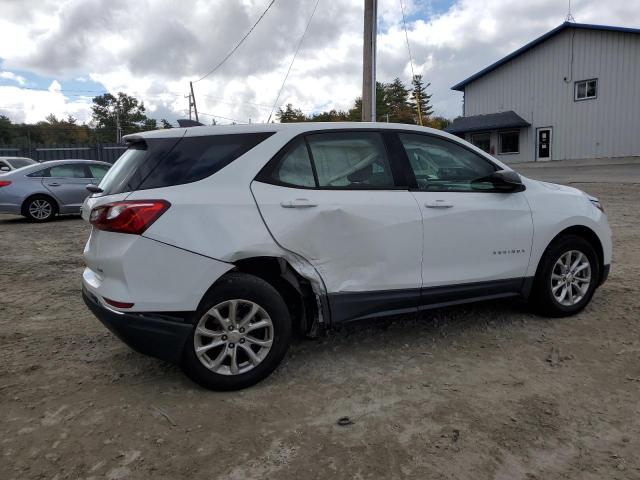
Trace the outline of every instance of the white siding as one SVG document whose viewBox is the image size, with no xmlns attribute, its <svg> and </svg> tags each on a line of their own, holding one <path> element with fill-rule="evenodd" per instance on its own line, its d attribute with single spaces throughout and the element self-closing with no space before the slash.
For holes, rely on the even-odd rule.
<svg viewBox="0 0 640 480">
<path fill-rule="evenodd" d="M 552 160 L 628 156 L 640 155 L 640 35 L 631 33 L 576 29 L 569 28 L 471 83 L 465 87 L 465 115 L 470 116 L 512 110 L 532 124 L 531 128 L 521 130 L 520 155 L 496 156 L 509 163 L 535 160 L 536 127 L 553 127 Z M 574 101 L 574 81 L 598 78 L 597 99 Z M 573 44 L 573 69 L 571 65 L 572 40 Z"/>
</svg>

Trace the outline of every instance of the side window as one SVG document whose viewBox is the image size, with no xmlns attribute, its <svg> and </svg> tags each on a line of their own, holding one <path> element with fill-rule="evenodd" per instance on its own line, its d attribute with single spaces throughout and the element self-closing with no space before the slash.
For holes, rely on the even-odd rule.
<svg viewBox="0 0 640 480">
<path fill-rule="evenodd" d="M 106 174 L 109 169 L 108 167 L 102 165 L 90 164 L 88 166 L 90 172 L 91 178 L 98 179 L 102 179 Z"/>
<path fill-rule="evenodd" d="M 351 132 L 322 133 L 309 135 L 307 139 L 317 174 L 319 187 L 351 189 L 370 188 L 393 188 L 395 185 L 383 142 L 379 134 L 374 132 Z"/>
<path fill-rule="evenodd" d="M 66 165 L 60 165 L 49 168 L 49 176 L 55 178 L 86 178 L 85 168 L 83 164 L 70 164 Z"/>
<path fill-rule="evenodd" d="M 6 170 L 10 170 L 11 169 L 8 164 L 3 161 L 0 161 L 0 169 Z"/>
<path fill-rule="evenodd" d="M 179 185 L 194 182 L 209 177 L 236 160 L 272 135 L 272 131 L 262 133 L 251 133 L 186 137 L 179 141 L 169 154 L 164 157 L 137 189 L 147 189 Z"/>
<path fill-rule="evenodd" d="M 466 191 L 489 190 L 493 189 L 493 184 L 481 180 L 496 171 L 496 167 L 487 160 L 460 145 L 448 140 L 425 135 L 399 133 L 400 140 L 404 147 L 421 191 Z"/>
<path fill-rule="evenodd" d="M 272 180 L 277 183 L 305 187 L 316 187 L 311 162 L 305 142 L 300 138 L 288 151 L 281 159 L 274 169 L 270 176 Z"/>
<path fill-rule="evenodd" d="M 49 177 L 49 170 L 51 169 L 43 169 L 36 171 L 26 175 L 28 177 L 33 177 L 38 178 L 45 177 Z"/>
</svg>

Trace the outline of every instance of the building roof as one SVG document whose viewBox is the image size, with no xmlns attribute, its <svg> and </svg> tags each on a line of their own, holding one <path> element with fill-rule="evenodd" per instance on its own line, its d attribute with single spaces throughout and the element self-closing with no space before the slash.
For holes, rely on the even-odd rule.
<svg viewBox="0 0 640 480">
<path fill-rule="evenodd" d="M 464 91 L 464 87 L 468 84 L 496 69 L 504 64 L 528 51 L 559 33 L 569 28 L 576 29 L 606 31 L 640 34 L 640 29 L 622 27 L 565 22 L 560 25 L 508 55 L 455 85 L 450 89 L 460 91 Z"/>
<path fill-rule="evenodd" d="M 504 112 L 456 118 L 449 127 L 444 130 L 453 134 L 510 128 L 526 127 L 532 125 L 522 118 L 513 111 L 506 111 Z"/>
</svg>

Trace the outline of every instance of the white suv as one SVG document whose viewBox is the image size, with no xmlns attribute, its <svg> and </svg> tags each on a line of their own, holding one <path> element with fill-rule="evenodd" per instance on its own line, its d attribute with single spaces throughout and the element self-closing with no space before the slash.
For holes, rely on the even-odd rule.
<svg viewBox="0 0 640 480">
<path fill-rule="evenodd" d="M 303 123 L 173 129 L 126 136 L 129 147 L 83 206 L 83 216 L 94 226 L 84 252 L 83 297 L 94 314 L 127 344 L 138 351 L 180 364 L 192 379 L 210 389 L 239 389 L 253 384 L 269 375 L 284 357 L 294 331 L 310 336 L 339 323 L 481 300 L 520 296 L 549 316 L 571 315 L 583 309 L 608 273 L 611 260 L 611 232 L 599 201 L 576 189 L 523 178 L 502 163 L 459 138 L 440 131 L 410 125 L 359 123 Z"/>
</svg>

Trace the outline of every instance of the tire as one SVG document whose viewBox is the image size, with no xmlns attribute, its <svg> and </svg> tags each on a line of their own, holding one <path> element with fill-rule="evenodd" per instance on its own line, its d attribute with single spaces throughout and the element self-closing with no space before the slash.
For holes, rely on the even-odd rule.
<svg viewBox="0 0 640 480">
<path fill-rule="evenodd" d="M 234 272 L 227 275 L 210 290 L 203 299 L 194 319 L 194 326 L 185 346 L 181 365 L 185 373 L 195 382 L 208 389 L 222 391 L 243 389 L 259 382 L 271 374 L 284 358 L 290 344 L 292 327 L 289 311 L 283 299 L 276 289 L 265 281 L 253 275 Z M 233 318 L 232 307 L 236 311 L 235 322 L 228 320 Z M 252 311 L 255 315 L 246 321 Z M 196 348 L 201 349 L 200 354 L 196 353 Z M 254 353 L 252 357 L 247 349 Z"/>
<path fill-rule="evenodd" d="M 53 219 L 57 212 L 57 204 L 52 198 L 45 195 L 35 195 L 27 200 L 23 205 L 22 214 L 31 221 L 40 223 L 49 221 Z"/>
<path fill-rule="evenodd" d="M 529 302 L 533 308 L 543 315 L 553 317 L 562 317 L 576 314 L 584 309 L 591 299 L 598 285 L 600 276 L 600 268 L 597 254 L 592 244 L 583 238 L 572 235 L 563 235 L 552 242 L 547 248 L 541 260 L 534 282 L 534 287 Z M 572 270 L 566 271 L 564 266 L 558 262 L 578 265 Z M 587 275 L 590 280 L 585 288 Z M 584 257 L 579 259 L 579 253 Z M 588 262 L 588 267 L 583 266 Z M 563 299 L 563 289 L 565 292 Z"/>
</svg>

